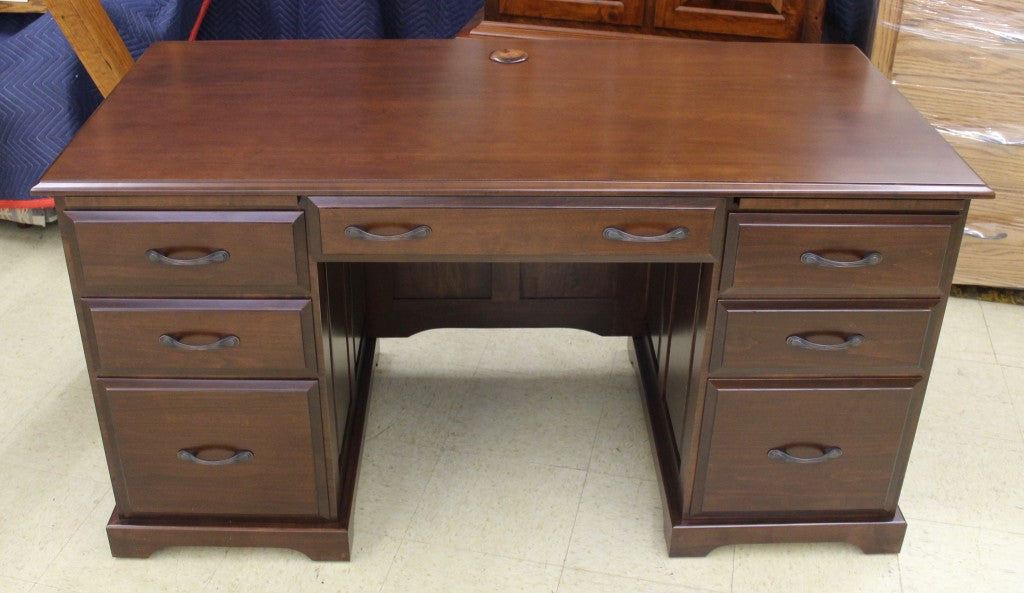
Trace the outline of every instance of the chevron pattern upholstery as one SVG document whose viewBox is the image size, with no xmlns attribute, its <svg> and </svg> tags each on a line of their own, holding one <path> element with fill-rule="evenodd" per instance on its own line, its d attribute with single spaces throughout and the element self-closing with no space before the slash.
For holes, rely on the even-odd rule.
<svg viewBox="0 0 1024 593">
<path fill-rule="evenodd" d="M 27 18 L 0 16 L 0 200 L 27 200 L 32 186 L 102 99 L 50 15 Z M 482 0 L 214 0 L 201 29 L 200 39 L 371 38 L 386 37 L 440 38 L 453 36 L 482 5 Z M 202 0 L 103 0 L 103 4 L 132 54 L 137 58 L 151 42 L 187 38 Z"/>
</svg>

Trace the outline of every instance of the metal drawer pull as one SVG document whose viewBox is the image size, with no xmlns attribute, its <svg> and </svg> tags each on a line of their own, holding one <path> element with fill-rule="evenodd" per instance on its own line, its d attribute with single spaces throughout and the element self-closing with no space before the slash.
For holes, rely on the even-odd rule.
<svg viewBox="0 0 1024 593">
<path fill-rule="evenodd" d="M 842 449 L 838 447 L 822 447 L 823 455 L 807 458 L 790 455 L 784 448 L 774 448 L 769 450 L 767 455 L 770 459 L 783 461 L 787 463 L 806 464 L 811 464 L 820 463 L 841 457 L 843 453 Z"/>
<path fill-rule="evenodd" d="M 860 334 L 853 334 L 847 338 L 844 342 L 837 344 L 823 344 L 810 341 L 800 336 L 794 335 L 789 336 L 786 341 L 787 345 L 811 350 L 822 351 L 829 351 L 846 350 L 863 344 L 865 340 L 864 336 Z"/>
<path fill-rule="evenodd" d="M 801 255 L 800 261 L 805 264 L 814 265 L 831 268 L 856 268 L 870 266 L 879 264 L 882 260 L 882 255 L 877 252 L 872 252 L 868 253 L 858 260 L 850 261 L 841 261 L 833 260 L 811 252 L 806 252 Z"/>
<path fill-rule="evenodd" d="M 254 458 L 253 452 L 247 450 L 242 450 L 238 451 L 233 455 L 227 458 L 219 460 L 207 460 L 197 457 L 194 450 L 182 449 L 177 452 L 177 458 L 181 460 L 201 465 L 214 466 L 220 466 L 236 464 L 247 462 Z"/>
<path fill-rule="evenodd" d="M 240 345 L 240 339 L 234 335 L 229 335 L 208 344 L 194 345 L 183 343 L 174 336 L 169 334 L 164 334 L 159 337 L 159 342 L 163 345 L 181 350 L 194 351 L 204 351 L 224 349 Z"/>
<path fill-rule="evenodd" d="M 355 226 L 349 226 L 345 228 L 344 233 L 347 237 L 360 240 L 377 241 L 398 241 L 422 239 L 428 238 L 431 234 L 431 228 L 426 225 L 421 225 L 401 234 L 391 235 L 382 235 L 369 232 L 362 228 Z"/>
<path fill-rule="evenodd" d="M 152 249 L 148 249 L 145 254 L 148 261 L 157 264 L 173 266 L 197 266 L 228 262 L 230 255 L 225 249 L 216 250 L 204 256 L 192 259 L 178 259 L 169 257 L 159 251 Z"/>
<path fill-rule="evenodd" d="M 614 227 L 604 228 L 603 237 L 608 240 L 626 242 L 649 243 L 654 243 L 676 241 L 686 239 L 690 232 L 688 228 L 684 227 L 677 227 L 661 235 L 649 236 L 642 236 L 629 233 L 621 229 Z"/>
<path fill-rule="evenodd" d="M 966 227 L 962 230 L 964 235 L 984 240 L 1001 240 L 1007 238 L 1008 236 L 1006 232 L 1002 232 L 992 235 L 986 235 L 980 231 Z"/>
</svg>

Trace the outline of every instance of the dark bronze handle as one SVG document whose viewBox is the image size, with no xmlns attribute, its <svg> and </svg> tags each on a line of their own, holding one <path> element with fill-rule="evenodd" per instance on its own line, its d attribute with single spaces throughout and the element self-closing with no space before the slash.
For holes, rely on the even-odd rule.
<svg viewBox="0 0 1024 593">
<path fill-rule="evenodd" d="M 843 453 L 842 449 L 838 447 L 822 447 L 823 455 L 807 458 L 790 455 L 784 448 L 773 448 L 768 451 L 767 455 L 770 459 L 783 461 L 787 463 L 806 464 L 811 464 L 820 463 L 841 457 Z"/>
<path fill-rule="evenodd" d="M 858 260 L 850 261 L 841 261 L 833 260 L 811 252 L 806 252 L 801 255 L 800 261 L 805 264 L 814 265 L 832 268 L 856 268 L 877 265 L 882 261 L 882 255 L 877 252 L 872 252 L 868 253 Z"/>
<path fill-rule="evenodd" d="M 186 449 L 182 449 L 177 452 L 178 459 L 189 462 L 201 465 L 214 466 L 222 466 L 243 463 L 251 460 L 255 457 L 252 452 L 248 450 L 241 450 L 237 451 L 231 456 L 227 458 L 219 460 L 208 460 L 202 459 L 196 456 L 194 451 Z"/>
<path fill-rule="evenodd" d="M 654 243 L 676 241 L 686 239 L 689 234 L 689 229 L 685 227 L 677 227 L 661 235 L 649 236 L 644 236 L 636 235 L 615 227 L 604 228 L 603 237 L 608 240 L 626 242 L 649 243 Z"/>
<path fill-rule="evenodd" d="M 862 334 L 853 334 L 843 342 L 838 344 L 823 344 L 810 341 L 800 336 L 794 335 L 787 337 L 786 343 L 791 346 L 812 350 L 821 351 L 830 351 L 845 350 L 864 344 L 865 338 Z"/>
<path fill-rule="evenodd" d="M 202 351 L 217 350 L 232 347 L 237 347 L 240 343 L 240 339 L 234 335 L 229 335 L 208 344 L 196 345 L 187 344 L 180 341 L 174 336 L 169 334 L 164 334 L 159 337 L 159 342 L 163 345 L 181 350 L 196 351 Z"/>
<path fill-rule="evenodd" d="M 362 228 L 355 226 L 349 226 L 343 231 L 347 237 L 360 240 L 377 241 L 398 241 L 422 239 L 428 238 L 431 234 L 431 228 L 426 225 L 420 225 L 404 233 L 393 235 L 382 235 L 369 232 Z"/>
<path fill-rule="evenodd" d="M 173 266 L 197 266 L 228 262 L 230 255 L 226 250 L 220 249 L 198 258 L 190 259 L 178 259 L 169 257 L 159 251 L 154 249 L 150 249 L 146 251 L 146 259 L 152 263 Z"/>
</svg>

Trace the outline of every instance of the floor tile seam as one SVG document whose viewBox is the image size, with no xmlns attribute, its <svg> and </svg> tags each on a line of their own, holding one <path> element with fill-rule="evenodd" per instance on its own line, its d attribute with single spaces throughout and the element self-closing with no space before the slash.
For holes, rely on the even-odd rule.
<svg viewBox="0 0 1024 593">
<path fill-rule="evenodd" d="M 677 583 L 670 583 L 663 581 L 659 581 L 642 577 L 635 577 L 637 581 L 659 585 L 670 585 L 676 587 L 681 587 L 688 591 L 691 591 L 695 593 L 731 593 L 732 589 L 732 580 L 730 580 L 730 586 L 729 590 L 712 589 L 704 587 L 694 587 L 687 585 L 681 585 Z M 734 569 L 732 573 L 734 576 Z"/>
<path fill-rule="evenodd" d="M 399 539 L 396 547 L 388 564 L 388 567 L 384 574 L 383 578 L 381 580 L 380 585 L 377 589 L 378 593 L 383 593 L 384 589 L 393 570 L 398 557 L 405 542 L 405 540 L 401 540 Z"/>
<path fill-rule="evenodd" d="M 990 316 L 987 311 L 988 308 L 985 304 L 985 300 L 978 303 L 981 311 L 984 322 L 986 333 L 989 339 L 989 343 L 993 353 L 998 357 L 998 351 L 992 336 L 992 320 L 990 320 Z"/>
<path fill-rule="evenodd" d="M 901 593 L 905 590 L 904 579 L 902 571 L 902 563 L 900 554 L 896 554 L 896 564 L 897 568 L 900 587 L 900 591 Z"/>
<path fill-rule="evenodd" d="M 608 413 L 609 408 L 612 404 L 614 402 L 610 400 L 603 403 L 601 413 L 596 426 L 592 441 L 591 450 L 588 460 L 586 470 L 589 474 L 592 466 L 597 443 L 605 418 Z"/>
<path fill-rule="evenodd" d="M 24 584 L 31 585 L 33 589 L 39 583 L 38 579 L 34 580 L 27 580 L 27 579 L 0 572 L 0 577 L 13 581 Z"/>
<path fill-rule="evenodd" d="M 992 441 L 992 444 L 1001 443 L 1007 445 L 1012 445 L 1014 450 L 1018 450 L 1024 454 L 1024 448 L 1018 438 L 1007 438 L 982 434 L 968 434 L 961 430 L 957 430 L 950 428 L 946 428 L 941 425 L 933 425 L 930 423 L 920 423 L 917 429 L 914 445 L 914 449 L 911 454 L 911 463 L 915 455 L 914 451 L 920 451 L 921 447 L 921 439 L 922 435 L 928 437 L 938 435 L 946 437 L 957 437 L 953 440 L 959 441 L 962 440 L 976 442 L 980 440 L 988 441 Z"/>
<path fill-rule="evenodd" d="M 475 548 L 465 547 L 458 544 L 447 541 L 440 542 L 409 536 L 405 536 L 398 540 L 402 543 L 414 543 L 429 546 L 443 546 L 457 551 L 478 554 L 485 556 L 489 556 L 517 562 L 522 562 L 538 566 L 544 566 L 556 568 L 560 568 L 565 565 L 552 562 L 539 560 L 513 555 Z"/>
<path fill-rule="evenodd" d="M 1020 536 L 1024 537 L 1024 529 L 1018 531 L 1010 529 L 1000 529 L 984 526 L 972 525 L 968 524 L 944 521 L 918 517 L 911 517 L 905 515 L 907 519 L 912 520 L 914 524 L 923 523 L 939 525 L 951 527 L 957 527 L 1006 535 Z"/>
<path fill-rule="evenodd" d="M 94 511 L 102 505 L 107 497 L 102 497 L 97 502 L 90 507 L 87 511 L 80 514 L 80 521 L 71 529 L 69 534 L 60 545 L 58 550 L 48 562 L 40 574 L 37 584 L 42 584 L 49 587 L 59 588 L 44 582 L 57 560 L 77 534 L 87 525 Z"/>
<path fill-rule="evenodd" d="M 67 472 L 52 470 L 10 459 L 2 459 L 3 463 L 9 464 L 21 469 L 42 473 L 51 476 L 75 478 L 77 480 L 85 480 L 94 485 L 100 487 L 105 486 L 110 487 L 110 480 L 105 478 L 99 479 L 95 478 L 92 472 L 81 472 L 75 471 L 71 472 Z M 0 449 L 2 449 L 5 443 L 3 439 L 0 439 Z"/>
<path fill-rule="evenodd" d="M 1004 359 L 1000 359 L 998 352 L 996 355 L 997 364 L 1002 367 L 1010 367 L 1014 369 L 1024 369 L 1024 357 L 1019 357 L 1013 356 L 1007 358 L 1004 354 Z"/>
<path fill-rule="evenodd" d="M 729 593 L 735 593 L 735 577 L 736 573 L 737 553 L 736 548 L 737 546 L 733 545 L 732 548 L 731 571 L 730 576 L 730 582 Z"/>
<path fill-rule="evenodd" d="M 582 486 L 580 489 L 577 505 L 573 518 L 573 522 L 570 530 L 562 560 L 563 573 L 568 561 L 568 557 L 571 550 L 576 527 L 582 505 L 584 493 L 590 476 L 589 472 L 586 472 Z"/>
<path fill-rule="evenodd" d="M 939 368 L 937 363 L 946 362 L 952 362 L 963 363 L 971 365 L 977 365 L 1000 366 L 997 358 L 997 354 L 993 351 L 992 353 L 975 353 L 981 355 L 991 354 L 991 360 L 978 360 L 963 356 L 958 356 L 941 353 L 936 353 L 933 358 L 933 370 L 930 377 L 933 381 L 936 377 L 935 368 Z"/>
<path fill-rule="evenodd" d="M 1021 438 L 1022 445 L 1024 443 L 1024 397 L 1020 398 L 1013 397 L 1010 388 L 1010 381 L 1006 374 L 1006 365 L 1000 365 L 1003 378 L 1007 391 L 1008 398 L 1011 406 L 1015 413 L 1015 418 Z"/>
<path fill-rule="evenodd" d="M 731 593 L 731 584 L 729 589 L 714 589 L 703 587 L 694 587 L 667 579 L 662 579 L 647 577 L 640 577 L 630 574 L 603 571 L 566 564 L 565 568 L 577 571 L 591 573 L 611 577 L 630 579 L 635 581 L 657 585 L 673 587 L 677 588 L 681 587 L 687 590 L 696 593 Z M 668 558 L 669 562 L 675 559 Z"/>
<path fill-rule="evenodd" d="M 562 470 L 586 474 L 588 470 L 584 468 L 567 465 L 548 463 L 531 459 L 526 456 L 512 455 L 506 452 L 499 452 L 476 449 L 469 449 L 448 443 L 450 436 L 446 435 L 445 440 L 440 446 L 439 452 L 441 457 L 447 454 L 469 457 L 486 461 L 507 464 L 511 461 L 524 465 Z"/>
<path fill-rule="evenodd" d="M 424 492 L 426 492 L 434 478 L 438 466 L 441 460 L 444 456 L 443 446 L 440 454 L 436 456 L 430 470 L 424 482 L 423 490 L 418 497 L 416 504 L 408 523 L 402 533 L 402 540 L 409 540 L 409 534 L 413 527 L 415 517 L 419 516 L 420 511 L 425 503 L 425 499 Z"/>
<path fill-rule="evenodd" d="M 562 581 L 566 569 L 563 562 L 563 564 L 560 568 L 559 577 L 554 590 L 553 593 L 557 593 L 561 591 Z"/>
</svg>

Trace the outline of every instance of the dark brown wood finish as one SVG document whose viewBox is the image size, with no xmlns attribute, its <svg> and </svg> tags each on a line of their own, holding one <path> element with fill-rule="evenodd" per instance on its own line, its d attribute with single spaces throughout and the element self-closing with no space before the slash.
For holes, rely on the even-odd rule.
<svg viewBox="0 0 1024 593">
<path fill-rule="evenodd" d="M 225 295 L 242 296 L 252 294 L 305 295 L 309 293 L 302 212 L 208 212 L 64 211 L 62 215 L 71 222 L 64 227 L 69 231 L 74 251 L 83 255 L 75 261 L 83 296 L 164 296 Z M 200 265 L 176 265 L 152 262 L 147 256 L 150 249 L 175 260 L 194 260 L 218 251 L 227 252 L 226 261 Z"/>
<path fill-rule="evenodd" d="M 943 276 L 949 263 L 946 255 L 951 236 L 959 233 L 959 214 L 946 216 L 922 215 L 918 216 L 837 214 L 737 214 L 730 215 L 722 288 L 722 296 L 775 295 L 798 296 L 938 296 L 944 292 Z M 803 254 L 812 254 L 844 263 L 857 261 L 874 253 L 880 257 L 877 263 L 854 268 L 831 267 L 802 261 Z"/>
<path fill-rule="evenodd" d="M 310 300 L 84 299 L 85 321 L 89 334 L 89 345 L 93 350 L 96 373 L 100 376 L 224 376 L 315 377 L 317 366 Z M 209 348 L 219 343 L 223 346 L 200 350 L 194 348 Z M 238 343 L 225 342 L 234 338 Z"/>
<path fill-rule="evenodd" d="M 664 52 L 662 44 L 517 41 L 532 56 L 524 64 L 502 65 L 488 60 L 493 41 L 467 40 L 220 42 L 197 44 L 154 43 L 108 101 L 89 120 L 36 189 L 48 195 L 264 193 L 317 194 L 347 190 L 416 192 L 416 187 L 443 193 L 474 188 L 530 196 L 532 188 L 560 188 L 563 192 L 628 191 L 693 192 L 730 191 L 735 195 L 779 195 L 787 191 L 831 191 L 849 184 L 874 185 L 874 196 L 935 187 L 941 198 L 962 190 L 967 197 L 991 195 L 970 169 L 856 48 L 843 46 L 690 42 Z M 231 138 L 231 152 L 240 158 L 225 158 L 224 138 Z M 580 68 L 582 61 L 602 68 Z M 149 107 L 162 105 L 158 117 Z"/>
<path fill-rule="evenodd" d="M 319 429 L 319 405 L 315 382 L 100 379 L 99 384 L 114 447 L 118 450 L 127 496 L 117 503 L 122 517 L 166 515 L 193 516 L 287 516 L 322 517 L 323 459 Z M 181 450 L 188 450 L 201 460 L 222 461 L 247 450 L 253 455 L 250 460 L 228 465 L 203 465 L 178 458 Z"/>
<path fill-rule="evenodd" d="M 890 519 L 895 511 L 896 493 L 894 487 L 896 459 L 910 443 L 905 427 L 914 399 L 919 396 L 918 379 L 858 381 L 712 380 L 705 411 L 707 460 L 698 470 L 699 494 L 693 504 L 695 516 L 755 517 L 759 520 L 811 515 L 816 517 Z M 817 463 L 800 463 L 770 458 L 768 452 L 774 450 L 802 459 L 820 458 L 828 448 L 838 448 L 842 455 Z"/>
<path fill-rule="evenodd" d="M 840 375 L 855 374 L 914 374 L 924 372 L 930 360 L 925 358 L 926 348 L 936 324 L 934 320 L 935 301 L 904 300 L 900 301 L 730 301 L 719 301 L 716 348 L 711 364 L 714 375 L 761 374 Z M 862 338 L 862 343 L 841 350 L 816 350 L 814 345 L 837 346 L 855 340 L 857 335 Z M 793 336 L 806 340 L 809 344 L 799 345 L 788 343 Z"/>
<path fill-rule="evenodd" d="M 386 200 L 374 208 L 351 207 L 344 198 L 312 198 L 318 212 L 319 244 L 318 255 L 326 259 L 385 261 L 480 259 L 487 261 L 528 261 L 532 259 L 583 261 L 611 261 L 674 260 L 684 256 L 706 262 L 712 259 L 712 233 L 717 204 L 710 200 L 694 200 L 692 204 L 679 204 L 676 208 L 646 209 L 592 209 L 576 207 L 516 208 L 487 207 L 454 209 L 436 208 L 428 199 L 419 207 L 386 208 Z M 661 236 L 682 228 L 686 234 L 678 240 L 657 243 L 629 242 L 605 238 L 604 231 L 611 228 L 644 238 Z M 381 237 L 400 235 L 425 226 L 431 230 L 428 237 L 396 241 L 377 241 L 348 236 L 346 231 L 354 227 Z"/>
<path fill-rule="evenodd" d="M 444 272 L 424 287 L 416 282 L 432 270 L 438 269 L 436 264 L 393 263 L 365 265 L 367 302 L 367 333 L 377 337 L 406 337 L 424 330 L 447 327 L 490 328 L 517 327 L 568 327 L 582 329 L 606 336 L 631 336 L 641 334 L 646 294 L 646 265 L 636 264 L 445 264 Z"/>
<path fill-rule="evenodd" d="M 896 505 L 937 337 L 968 200 L 992 194 L 853 48 L 705 43 L 602 43 L 516 42 L 531 55 L 523 65 L 500 65 L 487 60 L 493 41 L 223 42 L 155 45 L 56 162 L 36 191 L 57 196 L 66 251 L 117 505 L 107 530 L 114 555 L 144 556 L 166 545 L 257 545 L 295 547 L 315 558 L 346 560 L 376 337 L 405 335 L 435 327 L 575 327 L 633 339 L 666 513 L 666 537 L 671 555 L 704 554 L 720 544 L 759 542 L 845 540 L 872 552 L 898 551 L 906 525 Z M 190 430 L 219 429 L 225 441 L 197 447 L 236 447 L 233 424 L 247 418 L 240 399 L 251 399 L 261 439 L 303 442 L 304 457 L 254 479 L 241 512 L 215 506 L 211 515 L 189 510 L 186 493 L 165 488 L 140 458 Z M 776 481 L 743 458 L 745 441 L 759 430 L 857 442 L 843 458 L 801 481 Z M 147 324 L 198 325 L 181 341 L 219 339 L 231 331 L 225 320 L 254 332 L 240 342 L 259 346 L 234 362 L 164 364 Z M 204 398 L 203 385 L 306 384 L 287 410 L 271 412 L 261 391 Z M 791 333 L 823 340 L 822 333 L 862 332 L 868 340 L 849 352 L 799 352 L 817 359 L 794 358 L 784 339 Z M 684 241 L 635 245 L 605 240 L 603 229 L 618 225 L 645 236 L 687 225 L 692 235 Z M 871 267 L 812 270 L 799 256 L 814 249 L 840 262 L 874 248 L 884 256 Z M 418 223 L 432 226 L 431 238 L 404 242 L 355 241 L 344 236 L 349 225 L 384 233 L 406 231 Z M 143 256 L 149 248 L 182 260 L 225 248 L 231 261 L 207 266 L 157 266 Z M 280 491 L 278 477 L 309 462 L 313 470 Z M 227 487 L 214 481 L 191 489 L 219 501 Z M 822 482 L 845 484 L 832 507 Z M 772 494 L 746 500 L 750 478 Z M 210 418 L 178 430 L 195 413 Z"/>
</svg>

